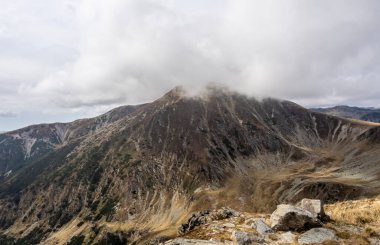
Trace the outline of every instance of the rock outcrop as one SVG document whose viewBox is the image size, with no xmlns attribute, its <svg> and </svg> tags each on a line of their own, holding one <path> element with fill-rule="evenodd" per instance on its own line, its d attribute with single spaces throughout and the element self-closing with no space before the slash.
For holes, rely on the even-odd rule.
<svg viewBox="0 0 380 245">
<path fill-rule="evenodd" d="M 233 216 L 220 220 L 213 220 L 196 228 L 180 239 L 178 238 L 166 243 L 171 245 L 178 244 L 178 245 L 205 244 L 233 245 L 254 244 L 282 245 L 287 244 L 307 245 L 328 244 L 332 245 L 345 244 L 379 244 L 379 236 L 377 232 L 377 221 L 365 229 L 359 225 L 348 225 L 336 222 L 325 224 L 323 228 L 313 228 L 309 229 L 305 226 L 300 229 L 296 229 L 284 232 L 279 230 L 272 230 L 266 223 L 270 215 L 264 214 L 250 214 L 243 211 L 238 218 Z M 286 207 L 286 210 L 291 211 L 298 216 L 288 216 L 289 219 L 294 218 L 296 220 L 288 220 L 287 224 L 294 222 L 298 223 L 299 216 L 312 215 L 316 218 L 315 213 L 321 213 L 324 208 L 320 201 L 315 199 L 307 199 L 300 202 L 299 207 L 302 202 L 304 208 L 287 205 L 280 205 L 279 209 Z M 310 210 L 310 204 L 314 204 L 314 209 Z M 371 207 L 375 208 L 374 214 L 378 213 L 375 205 Z M 329 209 L 330 204 L 326 209 L 333 216 Z M 363 202 L 366 206 L 369 202 Z M 312 213 L 304 209 L 309 209 Z M 274 213 L 278 213 L 278 209 Z"/>
<path fill-rule="evenodd" d="M 315 199 L 308 199 L 304 198 L 306 199 L 302 199 L 300 203 L 296 206 L 298 206 L 303 209 L 309 211 L 313 216 L 313 217 L 318 219 L 322 221 L 328 221 L 329 219 L 329 218 L 325 213 L 323 208 L 323 204 L 321 200 Z"/>
<path fill-rule="evenodd" d="M 180 234 L 184 234 L 192 230 L 196 227 L 200 225 L 205 224 L 213 220 L 220 220 L 228 218 L 233 216 L 237 217 L 240 213 L 230 208 L 223 208 L 221 209 L 215 210 L 211 211 L 211 212 L 207 210 L 195 213 L 184 223 L 179 227 L 178 232 Z"/>
<path fill-rule="evenodd" d="M 298 231 L 306 230 L 314 227 L 318 227 L 322 225 L 321 221 L 315 217 L 312 213 L 304 209 L 292 205 L 282 204 L 277 206 L 277 208 L 272 214 L 270 218 L 271 224 L 271 229 L 279 231 L 287 231 L 291 230 Z"/>
<path fill-rule="evenodd" d="M 204 211 L 193 214 L 184 224 L 183 224 L 180 226 L 178 230 L 179 234 L 184 234 L 192 230 L 196 227 L 202 224 L 204 224 L 209 220 L 208 215 L 209 215 L 209 211 Z"/>
</svg>

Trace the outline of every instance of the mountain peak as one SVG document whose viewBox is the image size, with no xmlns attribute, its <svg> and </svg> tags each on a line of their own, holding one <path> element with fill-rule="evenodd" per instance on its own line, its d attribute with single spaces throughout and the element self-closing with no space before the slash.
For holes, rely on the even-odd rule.
<svg viewBox="0 0 380 245">
<path fill-rule="evenodd" d="M 378 195 L 380 191 L 378 157 L 380 153 L 379 140 L 379 128 L 313 112 L 290 102 L 267 99 L 259 101 L 218 86 L 210 86 L 206 89 L 193 95 L 182 87 L 175 87 L 158 100 L 144 105 L 120 107 L 96 118 L 76 121 L 72 123 L 28 128 L 13 134 L 0 134 L 0 235 L 5 232 L 34 227 L 37 220 L 42 233 L 55 239 L 57 233 L 50 233 L 54 228 L 58 233 L 67 227 L 75 227 L 86 241 L 108 232 L 107 228 L 125 222 L 139 234 L 143 234 L 142 226 L 148 233 L 159 227 L 166 232 L 178 232 L 170 229 L 181 223 L 190 212 L 227 206 L 240 211 L 264 212 L 273 211 L 277 202 L 295 203 L 304 198 L 318 198 L 325 202 Z M 343 158 L 348 152 L 353 152 L 349 158 Z M 14 236 L 20 238 L 18 231 Z"/>
<path fill-rule="evenodd" d="M 186 95 L 186 91 L 184 87 L 182 86 L 177 86 L 175 87 L 164 94 L 164 96 L 163 96 L 156 101 L 158 101 L 162 100 L 175 102 L 181 98 L 182 98 Z"/>
<path fill-rule="evenodd" d="M 180 99 L 185 97 L 202 98 L 204 99 L 212 97 L 229 97 L 233 95 L 236 95 L 237 93 L 229 88 L 218 84 L 209 84 L 209 85 L 202 89 L 193 88 L 181 86 L 177 86 L 172 89 L 159 99 L 157 100 L 169 100 L 174 102 Z"/>
</svg>

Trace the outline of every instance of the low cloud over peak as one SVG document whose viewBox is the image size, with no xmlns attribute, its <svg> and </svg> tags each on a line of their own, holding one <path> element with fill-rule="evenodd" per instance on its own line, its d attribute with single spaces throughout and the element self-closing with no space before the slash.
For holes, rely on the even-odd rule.
<svg viewBox="0 0 380 245">
<path fill-rule="evenodd" d="M 7 84 L 7 103 L 2 106 L 16 110 L 32 110 L 43 105 L 45 110 L 82 110 L 89 107 L 104 108 L 120 104 L 134 104 L 153 100 L 179 84 L 198 91 L 211 82 L 216 82 L 248 95 L 293 100 L 306 106 L 341 104 L 352 104 L 370 106 L 380 106 L 380 34 L 379 30 L 380 18 L 380 3 L 374 0 L 362 1 L 346 0 L 330 1 L 326 0 L 310 1 L 293 0 L 284 2 L 275 1 L 221 0 L 192 1 L 156 0 L 116 0 L 112 1 L 88 0 L 75 1 L 59 0 L 59 4 L 51 4 L 45 0 L 37 0 L 38 4 L 33 5 L 25 1 L 9 2 L 1 12 L 1 19 L 4 23 L 0 28 L 1 50 L 8 54 L 0 59 L 0 68 L 5 71 L 0 78 L 1 83 Z M 38 6 L 46 6 L 46 10 L 42 12 L 38 10 Z M 45 33 L 46 39 L 41 38 L 40 33 Z M 26 26 L 26 20 L 33 20 Z M 15 14 L 19 19 L 12 18 Z M 29 51 L 20 53 L 24 49 Z"/>
</svg>

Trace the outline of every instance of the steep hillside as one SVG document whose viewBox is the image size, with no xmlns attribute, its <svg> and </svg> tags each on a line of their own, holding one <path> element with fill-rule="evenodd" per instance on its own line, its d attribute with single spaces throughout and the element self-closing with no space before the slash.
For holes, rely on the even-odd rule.
<svg viewBox="0 0 380 245">
<path fill-rule="evenodd" d="M 187 97 L 182 89 L 176 88 L 152 103 L 130 108 L 112 119 L 105 116 L 72 123 L 58 129 L 57 124 L 33 127 L 46 136 L 39 137 L 46 147 L 26 147 L 32 134 L 28 128 L 2 135 L 17 141 L 17 131 L 21 139 L 10 158 L 15 160 L 6 162 L 3 172 L 15 166 L 20 166 L 0 182 L 0 224 L 5 240 L 11 241 L 13 237 L 21 239 L 26 236 L 52 243 L 64 243 L 72 236 L 94 243 L 111 234 L 132 240 L 174 235 L 178 226 L 192 211 L 229 206 L 237 210 L 251 212 L 272 211 L 278 202 L 296 202 L 305 197 L 319 198 L 327 202 L 373 196 L 380 193 L 380 158 L 380 132 L 379 127 L 309 111 L 291 102 L 268 99 L 259 101 L 226 90 L 212 89 L 200 97 Z M 0 152 L 10 152 L 4 142 L 0 147 Z M 28 132 L 26 137 L 21 132 Z"/>
<path fill-rule="evenodd" d="M 373 122 L 380 123 L 380 109 L 370 108 L 351 107 L 349 106 L 334 106 L 336 107 L 326 108 L 315 108 L 311 109 L 312 111 L 319 112 L 335 116 L 356 119 L 360 120 Z"/>
<path fill-rule="evenodd" d="M 119 119 L 134 111 L 138 107 L 132 106 L 123 106 L 115 109 L 105 114 L 95 118 L 78 120 L 71 123 L 61 123 L 34 125 L 10 132 L 0 134 L 0 180 L 3 178 L 8 177 L 17 169 L 42 156 L 50 152 L 69 141 L 89 134 L 95 131 L 95 130 Z"/>
</svg>

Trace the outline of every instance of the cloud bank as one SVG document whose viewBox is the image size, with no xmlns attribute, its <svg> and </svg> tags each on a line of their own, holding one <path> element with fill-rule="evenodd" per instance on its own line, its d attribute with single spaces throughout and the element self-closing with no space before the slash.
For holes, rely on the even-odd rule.
<svg viewBox="0 0 380 245">
<path fill-rule="evenodd" d="M 115 105 L 140 103 L 154 99 L 175 86 L 180 85 L 193 90 L 199 90 L 209 83 L 220 83 L 240 92 L 257 97 L 273 97 L 292 100 L 307 106 L 346 104 L 369 106 L 380 106 L 380 2 L 375 0 L 322 0 L 308 1 L 298 0 L 282 1 L 268 0 L 264 1 L 248 0 L 114 0 L 110 1 L 92 0 L 69 1 L 61 0 L 55 5 L 46 0 L 37 0 L 38 4 L 48 9 L 42 12 L 33 7 L 32 12 L 20 9 L 27 9 L 28 1 L 14 1 L 19 3 L 3 14 L 4 18 L 20 10 L 32 23 L 25 29 L 9 31 L 11 24 L 0 26 L 0 42 L 7 44 L 9 49 L 23 47 L 26 51 L 16 57 L 10 56 L 10 62 L 3 58 L 0 62 L 0 68 L 8 71 L 6 77 L 0 77 L 0 81 L 9 91 L 0 94 L 14 110 L 27 107 L 42 108 L 47 111 L 66 110 L 82 110 L 89 107 L 99 111 Z M 24 26 L 15 19 L 13 25 Z M 10 33 L 14 35 L 13 39 L 4 37 Z"/>
</svg>

